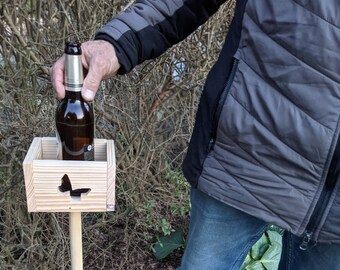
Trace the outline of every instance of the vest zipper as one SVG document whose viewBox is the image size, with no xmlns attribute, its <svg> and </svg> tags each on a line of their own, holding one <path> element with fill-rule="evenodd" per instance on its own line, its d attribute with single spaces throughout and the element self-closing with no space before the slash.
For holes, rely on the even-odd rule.
<svg viewBox="0 0 340 270">
<path fill-rule="evenodd" d="M 300 245 L 300 249 L 303 250 L 307 250 L 309 243 L 311 239 L 312 233 L 306 230 L 303 236 L 303 239 L 301 244 Z"/>
<path fill-rule="evenodd" d="M 340 137 L 339 135 L 336 145 L 331 162 L 323 188 L 319 198 L 309 221 L 306 227 L 306 229 L 303 235 L 303 239 L 299 249 L 306 250 L 309 248 L 309 244 L 312 238 L 312 236 L 321 220 L 323 213 L 327 206 L 331 196 L 338 177 L 339 177 L 340 161 Z"/>
<path fill-rule="evenodd" d="M 216 140 L 218 124 L 221 113 L 225 102 L 232 84 L 233 83 L 237 68 L 239 60 L 236 58 L 233 59 L 232 67 L 230 72 L 229 77 L 223 90 L 220 97 L 219 101 L 218 106 L 215 112 L 212 129 L 212 134 L 208 147 L 208 152 L 210 152 L 213 148 Z"/>
</svg>

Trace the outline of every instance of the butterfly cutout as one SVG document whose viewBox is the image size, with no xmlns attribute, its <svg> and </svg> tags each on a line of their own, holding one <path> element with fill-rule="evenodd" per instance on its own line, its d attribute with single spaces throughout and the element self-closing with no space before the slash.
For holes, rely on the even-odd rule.
<svg viewBox="0 0 340 270">
<path fill-rule="evenodd" d="M 65 175 L 61 178 L 61 184 L 58 188 L 60 192 L 70 192 L 70 196 L 79 198 L 80 197 L 83 195 L 87 195 L 91 190 L 90 188 L 86 188 L 74 189 L 73 191 L 72 187 L 71 182 L 67 174 L 63 174 Z"/>
</svg>

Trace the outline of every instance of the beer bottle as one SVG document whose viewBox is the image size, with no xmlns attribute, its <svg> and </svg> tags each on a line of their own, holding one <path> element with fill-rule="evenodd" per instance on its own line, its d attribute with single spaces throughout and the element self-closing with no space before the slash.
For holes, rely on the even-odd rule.
<svg viewBox="0 0 340 270">
<path fill-rule="evenodd" d="M 66 42 L 65 51 L 65 98 L 59 102 L 55 115 L 59 156 L 61 155 L 63 160 L 84 160 L 89 161 L 94 160 L 94 116 L 92 106 L 82 98 L 81 92 L 81 88 L 83 84 L 83 69 L 81 59 L 81 43 L 74 41 Z"/>
</svg>

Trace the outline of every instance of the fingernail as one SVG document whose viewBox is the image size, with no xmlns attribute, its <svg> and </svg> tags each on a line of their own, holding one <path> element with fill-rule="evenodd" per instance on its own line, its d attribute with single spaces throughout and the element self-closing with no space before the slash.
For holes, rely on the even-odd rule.
<svg viewBox="0 0 340 270">
<path fill-rule="evenodd" d="M 82 93 L 83 97 L 87 100 L 92 101 L 94 98 L 94 92 L 88 89 L 84 89 Z"/>
</svg>

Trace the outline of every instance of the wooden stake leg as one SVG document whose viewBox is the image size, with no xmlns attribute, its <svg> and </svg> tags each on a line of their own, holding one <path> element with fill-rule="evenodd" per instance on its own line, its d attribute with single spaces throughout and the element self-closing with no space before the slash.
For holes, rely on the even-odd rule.
<svg viewBox="0 0 340 270">
<path fill-rule="evenodd" d="M 81 212 L 70 212 L 69 215 L 70 237 L 71 259 L 71 269 L 74 270 L 83 270 L 83 266 L 82 245 L 82 229 L 81 216 Z"/>
</svg>

